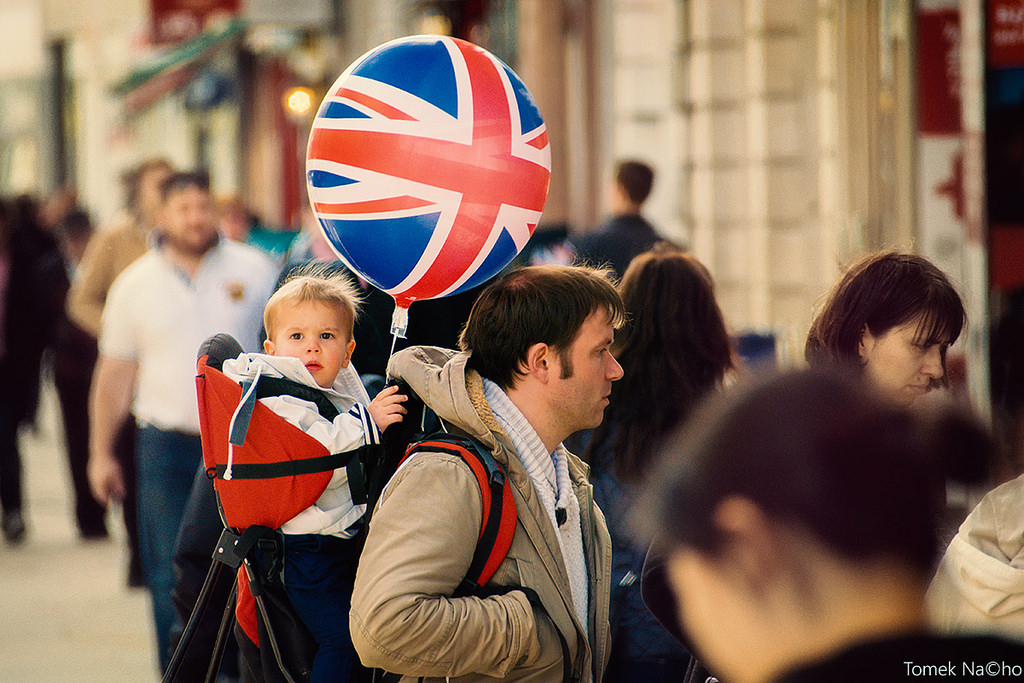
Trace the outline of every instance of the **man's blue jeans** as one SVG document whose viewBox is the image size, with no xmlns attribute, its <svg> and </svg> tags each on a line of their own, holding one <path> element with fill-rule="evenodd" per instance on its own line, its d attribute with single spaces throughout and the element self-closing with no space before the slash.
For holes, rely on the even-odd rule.
<svg viewBox="0 0 1024 683">
<path fill-rule="evenodd" d="M 172 596 L 175 581 L 173 567 L 176 540 L 196 470 L 202 458 L 201 440 L 199 436 L 179 432 L 163 431 L 149 425 L 140 427 L 137 433 L 138 508 L 138 532 L 143 574 L 151 599 L 156 635 L 157 650 L 161 673 L 170 661 L 170 633 L 176 617 Z"/>
</svg>

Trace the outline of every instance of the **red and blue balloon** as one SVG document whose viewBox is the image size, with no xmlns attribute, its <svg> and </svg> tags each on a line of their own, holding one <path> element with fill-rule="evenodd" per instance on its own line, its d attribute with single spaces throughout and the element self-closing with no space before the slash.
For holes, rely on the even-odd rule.
<svg viewBox="0 0 1024 683">
<path fill-rule="evenodd" d="M 396 300 L 395 334 L 404 335 L 407 310 L 411 302 L 457 294 L 487 281 L 505 267 L 523 249 L 539 221 L 547 195 L 551 165 L 548 135 L 537 105 L 521 80 L 508 66 L 482 48 L 462 40 L 443 36 L 413 36 L 385 43 L 359 58 L 333 84 L 320 106 L 311 131 L 306 163 L 308 191 L 313 211 L 329 244 L 348 266 Z"/>
</svg>

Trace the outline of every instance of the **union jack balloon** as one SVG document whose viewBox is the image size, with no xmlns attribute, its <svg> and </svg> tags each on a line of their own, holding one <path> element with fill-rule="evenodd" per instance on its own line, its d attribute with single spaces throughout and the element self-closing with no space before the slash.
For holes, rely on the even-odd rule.
<svg viewBox="0 0 1024 683">
<path fill-rule="evenodd" d="M 326 239 L 343 262 L 396 300 L 396 321 L 413 301 L 448 296 L 474 287 L 493 277 L 524 248 L 540 218 L 548 192 L 551 164 L 548 137 L 539 109 L 522 81 L 508 66 L 479 46 L 447 36 L 412 36 L 385 43 L 356 60 L 335 82 L 321 103 L 311 130 L 306 163 L 308 193 L 312 208 Z M 405 322 L 395 322 L 392 332 L 403 335 Z"/>
</svg>

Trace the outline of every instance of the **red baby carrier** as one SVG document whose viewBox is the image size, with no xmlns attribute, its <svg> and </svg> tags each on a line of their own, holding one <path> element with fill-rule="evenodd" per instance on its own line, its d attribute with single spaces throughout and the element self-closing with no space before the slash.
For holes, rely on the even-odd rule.
<svg viewBox="0 0 1024 683">
<path fill-rule="evenodd" d="M 373 444 L 333 455 L 319 442 L 256 400 L 266 396 L 288 394 L 313 402 L 324 417 L 332 420 L 339 412 L 321 391 L 298 383 L 274 377 L 260 377 L 254 384 L 235 382 L 221 371 L 222 363 L 243 353 L 239 344 L 227 334 L 213 336 L 200 347 L 196 379 L 204 463 L 213 484 L 225 529 L 214 552 L 211 570 L 163 680 L 172 682 L 196 623 L 206 608 L 208 588 L 224 566 L 236 569 L 235 631 L 246 668 L 259 681 L 308 681 L 316 643 L 290 607 L 278 572 L 281 549 L 277 528 L 314 503 L 325 490 L 336 468 L 346 467 L 353 504 L 367 504 L 366 523 L 378 497 L 400 462 L 418 450 L 444 451 L 462 457 L 475 473 L 484 505 L 481 532 L 471 566 L 455 595 L 469 595 L 487 583 L 507 553 L 515 531 L 516 512 L 511 490 L 500 465 L 474 440 L 442 433 L 430 434 L 430 413 L 406 386 L 402 390 L 408 397 L 406 419 L 385 431 L 382 444 Z M 223 619 L 207 680 L 214 680 L 223 646 L 221 642 L 230 620 L 230 606 Z M 256 562 L 256 553 L 262 553 L 262 561 Z"/>
</svg>

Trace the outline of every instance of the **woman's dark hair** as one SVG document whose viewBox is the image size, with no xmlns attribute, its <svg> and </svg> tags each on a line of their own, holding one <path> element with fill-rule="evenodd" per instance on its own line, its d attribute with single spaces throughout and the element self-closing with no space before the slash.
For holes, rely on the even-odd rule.
<svg viewBox="0 0 1024 683">
<path fill-rule="evenodd" d="M 613 451 L 617 476 L 626 481 L 637 482 L 643 478 L 652 459 L 657 440 L 685 419 L 691 410 L 707 393 L 720 385 L 725 375 L 733 366 L 733 351 L 723 317 L 715 298 L 712 278 L 707 270 L 696 258 L 663 242 L 634 258 L 625 272 L 619 287 L 628 316 L 626 324 L 617 334 L 612 350 L 624 371 L 623 379 L 613 384 L 606 420 L 596 430 L 584 455 L 585 459 L 613 433 Z"/>
<path fill-rule="evenodd" d="M 948 405 L 933 412 L 914 411 L 880 398 L 862 377 L 843 367 L 797 370 L 752 384 L 708 403 L 666 442 L 662 464 L 647 500 L 648 531 L 657 534 L 671 545 L 690 547 L 706 554 L 715 554 L 722 540 L 714 521 L 718 503 L 732 495 L 748 498 L 774 520 L 805 530 L 836 554 L 850 559 L 895 558 L 927 575 L 931 570 L 939 548 L 936 524 L 943 502 L 946 476 L 972 482 L 984 476 L 986 457 L 993 447 L 989 435 L 977 421 Z"/>
<path fill-rule="evenodd" d="M 880 336 L 891 329 L 920 317 L 922 321 L 916 336 L 922 344 L 952 344 L 959 336 L 966 323 L 966 314 L 962 300 L 944 273 L 927 259 L 915 255 L 886 251 L 867 255 L 850 267 L 828 294 L 823 306 L 811 325 L 805 345 L 805 359 L 812 365 L 843 363 L 859 365 L 859 345 L 865 327 L 873 336 Z M 946 354 L 943 346 L 942 363 L 945 371 Z"/>
</svg>

